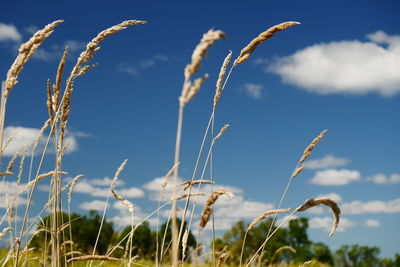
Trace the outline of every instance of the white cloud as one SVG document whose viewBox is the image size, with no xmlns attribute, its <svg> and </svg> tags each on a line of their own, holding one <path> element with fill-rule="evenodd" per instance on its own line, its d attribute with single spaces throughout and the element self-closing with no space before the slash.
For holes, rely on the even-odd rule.
<svg viewBox="0 0 400 267">
<path fill-rule="evenodd" d="M 9 24 L 0 23 L 0 42 L 9 40 L 17 42 L 21 41 L 22 37 L 15 26 L 11 24 L 7 25 Z"/>
<path fill-rule="evenodd" d="M 249 83 L 247 83 L 243 85 L 243 89 L 245 93 L 245 94 L 254 99 L 256 99 L 256 100 L 261 98 L 263 86 L 259 84 Z"/>
<path fill-rule="evenodd" d="M 108 177 L 103 177 L 105 178 L 97 178 L 88 180 L 86 181 L 92 185 L 97 186 L 110 186 L 112 182 L 113 179 L 112 179 Z M 117 182 L 117 183 L 119 186 L 123 186 L 125 183 L 125 182 L 119 179 Z"/>
<path fill-rule="evenodd" d="M 385 202 L 380 200 L 364 202 L 358 201 L 354 201 L 346 203 L 341 204 L 341 209 L 344 215 L 345 214 L 354 214 L 377 213 L 400 213 L 400 198 Z"/>
<path fill-rule="evenodd" d="M 83 202 L 83 203 L 79 205 L 79 209 L 80 208 L 84 210 L 90 210 L 103 211 L 106 204 L 106 201 L 94 200 L 93 201 Z"/>
<path fill-rule="evenodd" d="M 310 92 L 321 94 L 344 93 L 359 95 L 374 92 L 386 96 L 390 96 L 400 93 L 400 35 L 389 35 L 381 31 L 379 31 L 365 36 L 369 41 L 363 42 L 355 40 L 349 41 L 344 41 L 316 44 L 302 49 L 291 55 L 278 59 L 267 68 L 267 71 L 275 73 L 281 76 L 286 83 L 292 84 Z"/>
<path fill-rule="evenodd" d="M 165 182 L 165 177 L 158 177 L 156 178 L 155 178 L 151 181 L 143 185 L 142 187 L 148 191 L 150 191 L 150 194 L 148 194 L 149 199 L 154 201 L 158 201 L 160 196 L 160 192 L 162 184 Z M 169 177 L 169 181 L 166 186 L 165 188 L 164 195 L 164 200 L 168 200 L 171 198 L 173 190 L 173 177 Z M 184 181 L 180 178 L 178 178 L 178 184 L 180 184 Z"/>
<path fill-rule="evenodd" d="M 118 72 L 127 73 L 133 76 L 137 76 L 139 73 L 139 72 L 136 67 L 132 66 L 127 63 L 122 63 L 117 66 L 117 70 Z"/>
<path fill-rule="evenodd" d="M 25 26 L 24 31 L 32 35 L 38 31 L 39 29 L 40 31 L 40 28 L 34 25 L 30 25 L 26 27 Z"/>
<path fill-rule="evenodd" d="M 13 135 L 12 140 L 3 153 L 4 156 L 12 156 L 23 147 L 27 145 L 30 150 L 32 148 L 36 138 L 41 130 L 36 128 L 25 127 L 17 126 L 19 127 L 11 126 L 7 126 L 4 131 L 4 140 L 6 140 Z M 67 146 L 65 153 L 68 154 L 78 150 L 78 144 L 76 136 L 73 132 L 69 132 L 66 137 L 64 142 Z M 37 150 L 36 155 L 42 152 L 45 146 L 47 136 L 43 135 L 40 142 Z M 50 147 L 46 150 L 50 153 L 54 153 L 54 148 Z M 50 144 L 53 146 L 53 143 Z"/>
<path fill-rule="evenodd" d="M 350 161 L 348 159 L 336 157 L 332 155 L 328 155 L 324 157 L 319 159 L 309 160 L 305 163 L 305 168 L 308 169 L 317 169 L 334 168 L 346 166 Z"/>
<path fill-rule="evenodd" d="M 371 181 L 377 184 L 395 184 L 400 183 L 400 174 L 393 174 L 389 176 L 387 176 L 383 174 L 377 174 L 373 176 L 366 179 L 369 181 Z"/>
<path fill-rule="evenodd" d="M 55 44 L 51 46 L 48 48 L 40 47 L 35 53 L 32 57 L 35 59 L 41 60 L 45 61 L 60 60 L 64 50 L 67 45 L 69 49 L 68 51 L 69 53 L 68 58 L 72 58 L 74 57 L 76 53 L 83 51 L 86 47 L 86 43 L 74 40 L 68 40 L 61 44 Z"/>
<path fill-rule="evenodd" d="M 214 207 L 215 211 L 216 218 L 235 218 L 236 220 L 241 219 L 253 219 L 259 216 L 265 212 L 274 208 L 273 204 L 269 203 L 265 203 L 245 200 L 233 205 L 227 205 L 220 207 L 217 205 L 219 204 L 218 200 Z M 222 199 L 225 196 L 221 196 Z"/>
<path fill-rule="evenodd" d="M 84 180 L 84 178 L 77 183 L 73 192 L 87 194 L 91 196 L 98 197 L 107 197 L 110 193 L 109 184 L 105 183 L 110 180 L 107 176 L 103 179 L 91 179 Z M 140 198 L 144 196 L 144 192 L 140 189 L 135 187 L 127 188 L 120 188 L 116 187 L 119 194 L 126 198 Z M 119 179 L 117 183 L 119 185 L 123 184 Z M 96 185 L 103 186 L 105 187 L 99 187 Z"/>
<path fill-rule="evenodd" d="M 160 62 L 167 62 L 171 60 L 173 60 L 169 57 L 164 55 L 159 54 L 143 60 L 137 65 L 134 65 L 126 62 L 120 63 L 117 67 L 117 71 L 127 73 L 133 76 L 137 76 L 140 72 L 140 70 L 143 70 L 151 68 L 155 66 Z"/>
<path fill-rule="evenodd" d="M 324 207 L 320 206 L 316 206 L 312 208 L 311 208 L 305 211 L 308 213 L 313 214 L 320 215 L 325 213 Z"/>
<path fill-rule="evenodd" d="M 333 192 L 334 193 L 322 194 L 321 194 L 317 196 L 318 198 L 323 197 L 329 198 L 337 202 L 341 202 L 342 201 L 342 197 L 338 194 Z"/>
<path fill-rule="evenodd" d="M 135 187 L 130 187 L 132 188 L 127 188 L 119 189 L 118 191 L 123 197 L 128 198 L 140 198 L 144 196 L 145 195 L 144 191 L 140 189 Z"/>
<path fill-rule="evenodd" d="M 326 231 L 330 232 L 331 230 L 332 225 L 333 221 L 332 217 L 314 217 L 316 218 L 311 218 L 309 221 L 309 227 L 312 229 L 323 229 Z M 347 219 L 342 217 L 343 218 L 340 218 L 339 224 L 337 230 L 339 232 L 343 232 L 347 230 L 349 228 L 354 227 L 357 225 L 355 223 Z"/>
<path fill-rule="evenodd" d="M 326 186 L 336 186 L 345 185 L 352 182 L 358 181 L 361 179 L 361 175 L 358 171 L 354 170 L 340 169 L 342 170 L 330 169 L 329 169 L 321 171 L 317 171 L 315 175 L 311 180 L 310 182 L 313 184 L 321 185 Z"/>
<path fill-rule="evenodd" d="M 379 227 L 380 225 L 380 221 L 378 220 L 372 219 L 368 219 L 364 222 L 366 226 L 371 227 Z"/>
</svg>

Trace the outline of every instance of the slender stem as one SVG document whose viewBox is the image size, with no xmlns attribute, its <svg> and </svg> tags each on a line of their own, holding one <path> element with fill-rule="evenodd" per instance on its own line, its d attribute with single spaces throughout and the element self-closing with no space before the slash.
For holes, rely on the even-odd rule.
<svg viewBox="0 0 400 267">
<path fill-rule="evenodd" d="M 242 262 L 244 251 L 246 239 L 248 233 L 248 229 L 247 228 L 243 239 L 240 258 L 240 263 L 239 267 L 243 266 L 242 265 Z"/>
<path fill-rule="evenodd" d="M 297 211 L 297 209 L 296 209 L 283 220 L 271 234 L 267 237 L 263 243 L 252 257 L 246 265 L 246 267 L 250 266 L 250 265 L 254 260 L 258 253 L 264 248 L 266 244 L 270 239 L 283 224 L 287 222 L 290 217 L 294 215 Z"/>
<path fill-rule="evenodd" d="M 177 267 L 178 263 L 179 255 L 178 256 L 179 248 L 178 230 L 177 219 L 177 210 L 176 201 L 174 198 L 172 201 L 172 266 Z M 182 130 L 183 117 L 184 105 L 180 103 L 179 109 L 178 122 L 176 139 L 175 156 L 174 164 L 178 164 L 180 157 L 180 150 Z M 173 193 L 172 197 L 176 197 L 178 181 L 179 167 L 178 165 L 174 170 L 174 176 L 173 183 L 174 181 L 173 189 Z"/>
<path fill-rule="evenodd" d="M 6 107 L 7 97 L 5 97 L 5 84 L 6 83 L 2 82 L 1 96 L 0 111 L 0 152 L 0 167 L 2 163 L 3 144 L 3 139 L 4 123 L 5 119 Z"/>
<path fill-rule="evenodd" d="M 208 133 L 209 129 L 211 125 L 212 119 L 214 116 L 214 112 L 213 112 L 210 117 L 205 133 L 203 137 L 202 143 L 198 154 L 195 166 L 191 179 L 191 181 L 194 181 L 197 171 L 200 160 L 205 143 Z M 190 196 L 192 191 L 192 187 L 189 187 L 189 190 L 186 198 L 185 207 L 183 211 L 182 217 L 178 239 L 179 240 L 182 235 L 183 231 L 183 224 L 185 220 L 187 213 L 188 207 L 189 209 L 189 204 Z"/>
</svg>

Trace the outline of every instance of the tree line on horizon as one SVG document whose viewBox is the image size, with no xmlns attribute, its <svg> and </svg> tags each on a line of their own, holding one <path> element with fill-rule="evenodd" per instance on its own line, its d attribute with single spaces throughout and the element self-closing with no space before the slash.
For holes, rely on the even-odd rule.
<svg viewBox="0 0 400 267">
<path fill-rule="evenodd" d="M 379 257 L 380 249 L 376 247 L 369 247 L 356 244 L 350 245 L 343 245 L 334 252 L 325 244 L 321 242 L 314 242 L 310 240 L 307 233 L 308 227 L 308 218 L 298 218 L 290 221 L 287 228 L 280 228 L 268 242 L 262 255 L 257 260 L 263 266 L 271 266 L 282 263 L 301 264 L 311 260 L 324 266 L 351 267 L 400 267 L 400 253 L 396 254 L 393 259 Z M 72 245 L 74 251 L 78 251 L 83 254 L 93 254 L 93 249 L 101 222 L 101 216 L 95 211 L 90 211 L 86 216 L 73 213 L 70 218 L 66 213 L 61 213 L 62 221 L 67 225 L 60 237 L 63 242 L 70 240 L 70 231 L 74 241 Z M 132 241 L 132 256 L 151 261 L 155 259 L 156 243 L 161 244 L 165 230 L 167 229 L 164 243 L 166 247 L 171 242 L 171 226 L 166 222 L 162 224 L 159 232 L 150 228 L 149 222 L 145 222 L 135 230 Z M 225 232 L 223 236 L 216 239 L 214 243 L 216 258 L 231 266 L 238 266 L 242 252 L 242 246 L 248 224 L 243 221 L 238 221 L 232 228 Z M 112 257 L 125 257 L 127 252 L 123 249 L 126 245 L 127 238 L 123 239 L 131 230 L 131 226 L 127 226 L 121 230 L 115 229 L 112 222 L 105 220 L 103 224 L 95 255 L 105 255 L 109 249 L 123 240 L 120 244 L 120 248 L 114 251 Z M 272 224 L 272 218 L 261 223 L 248 232 L 243 249 L 243 262 L 247 261 L 263 242 Z M 42 229 L 49 229 L 51 217 L 47 215 L 37 227 L 38 232 L 29 243 L 29 247 L 41 252 L 50 243 L 50 235 Z M 187 246 L 185 254 L 187 261 L 191 261 L 196 253 L 200 256 L 202 246 L 196 242 L 194 235 L 189 231 Z M 166 249 L 164 260 L 170 260 L 170 250 Z M 67 223 L 70 219 L 72 222 L 71 229 Z M 273 224 L 272 231 L 276 228 Z M 182 247 L 179 252 L 182 253 Z"/>
</svg>

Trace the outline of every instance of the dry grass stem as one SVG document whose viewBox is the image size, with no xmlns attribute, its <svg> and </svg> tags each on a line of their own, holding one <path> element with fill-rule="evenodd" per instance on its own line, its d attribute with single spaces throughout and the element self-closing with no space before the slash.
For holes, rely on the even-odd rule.
<svg viewBox="0 0 400 267">
<path fill-rule="evenodd" d="M 114 177 L 110 188 L 113 189 L 116 187 L 119 177 L 120 174 L 125 167 L 127 163 L 127 159 L 124 160 L 124 161 L 117 170 Z"/>
<path fill-rule="evenodd" d="M 235 197 L 234 196 L 234 194 L 226 189 L 224 188 L 222 188 L 217 191 L 213 192 L 207 201 L 205 207 L 202 212 L 201 215 L 200 223 L 199 224 L 200 228 L 204 228 L 209 220 L 212 213 L 212 207 L 213 205 L 221 195 L 226 195 L 231 198 Z"/>
<path fill-rule="evenodd" d="M 60 98 L 61 92 L 60 85 L 61 87 L 62 75 L 67 55 L 68 55 L 69 48 L 67 47 L 66 47 L 63 53 L 63 55 L 59 63 L 58 69 L 57 70 L 56 79 L 55 83 L 53 87 L 53 94 L 52 105 L 53 103 L 52 109 L 54 113 L 56 113 L 59 107 Z"/>
<path fill-rule="evenodd" d="M 66 130 L 66 125 L 70 110 L 70 105 L 73 88 L 73 83 L 76 77 L 83 75 L 95 65 L 84 65 L 92 59 L 96 51 L 100 49 L 99 45 L 105 38 L 118 32 L 124 29 L 128 26 L 144 24 L 148 22 L 143 21 L 133 20 L 129 20 L 121 23 L 117 25 L 111 27 L 99 33 L 92 41 L 88 43 L 85 50 L 80 55 L 68 78 L 66 83 L 66 87 L 63 98 L 62 111 L 61 110 L 60 122 L 61 140 L 64 138 Z"/>
<path fill-rule="evenodd" d="M 218 104 L 219 100 L 221 96 L 222 90 L 222 86 L 225 76 L 227 68 L 231 60 L 232 56 L 232 51 L 230 51 L 224 60 L 224 61 L 221 67 L 220 71 L 216 85 L 216 92 L 214 98 L 214 102 L 213 109 L 215 109 Z"/>
<path fill-rule="evenodd" d="M 47 103 L 48 114 L 51 121 L 53 121 L 54 117 L 53 106 L 53 98 L 52 96 L 51 83 L 49 78 L 47 81 L 47 100 L 46 105 Z"/>
<path fill-rule="evenodd" d="M 67 261 L 68 263 L 78 261 L 90 261 L 94 260 L 99 261 L 120 261 L 120 259 L 112 257 L 100 255 L 86 255 L 84 256 L 76 257 L 72 258 Z"/>
<path fill-rule="evenodd" d="M 307 261 L 303 263 L 300 267 L 304 267 L 311 264 L 313 261 L 311 260 L 309 261 Z"/>
<path fill-rule="evenodd" d="M 26 185 L 25 190 L 29 189 L 29 188 L 33 187 L 33 185 L 39 182 L 43 179 L 47 177 L 49 177 L 55 175 L 65 175 L 69 173 L 62 171 L 54 172 L 56 171 L 51 171 L 46 173 L 41 174 L 35 178 L 35 179 L 31 181 Z"/>
<path fill-rule="evenodd" d="M 11 142 L 17 133 L 16 131 L 14 132 L 8 137 L 3 146 L 1 152 L 3 153 L 8 146 Z"/>
<path fill-rule="evenodd" d="M 214 141 L 220 138 L 229 127 L 230 126 L 229 124 L 225 124 L 218 134 L 217 135 L 216 137 L 215 135 Z"/>
<path fill-rule="evenodd" d="M 160 200 L 162 201 L 164 199 L 164 195 L 166 187 L 169 181 L 170 177 L 174 171 L 180 164 L 179 162 L 177 163 L 171 168 L 167 174 L 166 173 L 165 179 L 161 186 L 160 195 Z"/>
<path fill-rule="evenodd" d="M 181 185 L 185 185 L 182 190 L 183 191 L 185 191 L 190 188 L 194 186 L 194 185 L 203 184 L 215 184 L 215 182 L 214 181 L 206 180 L 194 180 L 192 181 L 188 180 L 181 184 Z"/>
<path fill-rule="evenodd" d="M 5 87 L 4 98 L 7 98 L 11 91 L 13 87 L 17 84 L 18 80 L 18 76 L 21 72 L 25 63 L 27 62 L 37 49 L 43 42 L 54 30 L 56 26 L 63 22 L 62 20 L 58 20 L 47 25 L 41 30 L 37 31 L 26 43 L 22 44 L 19 48 L 19 53 L 17 57 L 8 72 L 7 77 L 5 83 Z"/>
<path fill-rule="evenodd" d="M 330 207 L 333 213 L 334 217 L 334 221 L 329 236 L 332 237 L 336 230 L 339 223 L 341 211 L 339 207 L 336 202 L 328 198 L 323 197 L 321 198 L 312 198 L 307 200 L 303 205 L 299 206 L 296 210 L 296 212 L 301 212 L 313 207 L 321 205 L 324 205 Z"/>
<path fill-rule="evenodd" d="M 186 252 L 187 244 L 189 233 L 188 229 L 186 229 L 183 235 L 182 242 L 182 260 L 183 262 L 186 256 Z"/>
<path fill-rule="evenodd" d="M 132 203 L 117 193 L 112 189 L 111 190 L 111 191 L 115 198 L 121 202 L 122 204 L 128 208 L 129 212 L 133 213 L 134 209 L 134 207 Z"/>
<path fill-rule="evenodd" d="M 292 179 L 299 175 L 303 170 L 305 167 L 304 165 L 301 166 L 296 168 L 291 177 Z"/>
<path fill-rule="evenodd" d="M 205 196 L 205 194 L 203 193 L 192 193 L 190 194 L 184 194 L 171 198 L 171 201 L 175 201 L 187 198 L 188 196 L 191 197 Z"/>
<path fill-rule="evenodd" d="M 10 160 L 8 165 L 6 169 L 6 172 L 11 172 L 14 166 L 14 164 L 16 160 L 19 155 L 22 148 L 20 149 L 16 152 L 15 152 L 13 156 Z"/>
<path fill-rule="evenodd" d="M 0 240 L 2 240 L 2 239 L 7 233 L 12 231 L 13 229 L 10 227 L 6 227 L 8 228 L 4 228 L 2 231 L 1 233 L 0 231 Z"/>
<path fill-rule="evenodd" d="M 297 252 L 292 246 L 283 246 L 281 247 L 275 251 L 275 254 L 277 254 L 284 250 L 289 250 L 294 253 L 298 253 Z"/>
<path fill-rule="evenodd" d="M 71 202 L 72 198 L 72 194 L 74 189 L 76 185 L 76 184 L 80 178 L 84 177 L 84 175 L 80 174 L 81 175 L 77 175 L 72 181 L 69 188 L 68 197 L 68 201 Z"/>
<path fill-rule="evenodd" d="M 288 209 L 276 209 L 267 211 L 258 217 L 253 220 L 250 224 L 247 229 L 247 231 L 250 231 L 256 225 L 263 220 L 268 216 L 272 214 L 283 213 L 290 212 L 291 209 L 290 208 Z"/>
<path fill-rule="evenodd" d="M 15 174 L 11 172 L 1 172 L 0 175 L 0 177 L 6 176 L 10 176 Z"/>
<path fill-rule="evenodd" d="M 290 27 L 301 24 L 299 22 L 289 21 L 290 22 L 286 22 L 273 26 L 259 35 L 259 36 L 252 40 L 246 47 L 242 49 L 240 54 L 234 63 L 234 66 L 238 65 L 246 61 L 259 45 L 270 38 L 276 33 L 280 31 L 284 30 Z"/>
<path fill-rule="evenodd" d="M 302 163 L 310 156 L 312 151 L 318 143 L 324 136 L 327 132 L 327 130 L 323 130 L 320 134 L 321 135 L 317 136 L 305 150 L 299 162 Z"/>
<path fill-rule="evenodd" d="M 44 124 L 41 129 L 40 129 L 38 134 L 35 139 L 33 147 L 33 151 L 37 148 L 40 142 L 42 136 L 44 132 L 47 128 L 50 122 L 51 122 L 49 118 Z"/>
<path fill-rule="evenodd" d="M 222 31 L 218 30 L 209 30 L 208 32 L 204 34 L 200 42 L 193 51 L 191 63 L 186 66 L 185 69 L 185 78 L 188 79 L 195 74 L 198 70 L 200 66 L 201 62 L 205 56 L 209 48 L 217 41 L 223 38 L 226 38 L 225 34 Z"/>
<path fill-rule="evenodd" d="M 210 75 L 206 74 L 202 77 L 198 78 L 191 84 L 190 85 L 188 92 L 188 93 L 185 98 L 184 103 L 185 104 L 186 104 L 191 101 L 198 92 L 199 92 L 200 88 L 204 82 L 208 77 Z"/>
</svg>

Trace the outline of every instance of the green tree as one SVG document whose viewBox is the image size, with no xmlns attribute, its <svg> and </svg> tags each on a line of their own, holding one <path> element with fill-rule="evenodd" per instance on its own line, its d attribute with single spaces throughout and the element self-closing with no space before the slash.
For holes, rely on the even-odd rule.
<svg viewBox="0 0 400 267">
<path fill-rule="evenodd" d="M 134 232 L 132 238 L 132 255 L 138 255 L 142 259 L 150 259 L 154 258 L 155 242 L 155 237 L 150 228 L 148 222 L 145 222 L 139 226 Z M 118 241 L 123 239 L 120 246 L 126 247 L 127 242 L 130 237 L 124 238 L 129 235 L 132 229 L 132 226 L 127 226 L 119 233 L 118 237 Z M 123 254 L 122 252 L 118 254 Z"/>
<path fill-rule="evenodd" d="M 229 255 L 228 263 L 236 265 L 240 263 L 240 257 L 245 233 L 248 226 L 242 221 L 238 221 L 229 231 L 225 233 L 223 237 L 216 240 L 215 245 L 216 251 L 221 251 L 226 246 L 228 247 Z M 245 243 L 243 255 L 243 262 L 247 261 L 254 254 L 264 241 L 267 235 L 272 222 L 272 218 L 261 223 L 248 232 Z M 277 250 L 281 247 L 286 245 L 286 229 L 279 229 L 269 241 L 266 246 L 261 261 L 266 262 L 271 259 L 275 252 Z M 279 256 L 274 258 L 279 260 Z M 271 231 L 276 229 L 274 226 Z"/>
<path fill-rule="evenodd" d="M 317 260 L 319 262 L 323 263 L 327 263 L 331 265 L 333 265 L 333 257 L 329 248 L 327 245 L 321 242 L 317 242 L 319 243 L 314 243 L 311 245 L 311 249 L 313 257 L 313 259 Z"/>
<path fill-rule="evenodd" d="M 96 240 L 97 234 L 99 230 L 101 221 L 101 216 L 95 211 L 90 211 L 88 215 L 83 216 L 73 213 L 70 219 L 67 213 L 60 212 L 58 216 L 59 220 L 66 227 L 59 227 L 63 230 L 60 234 L 60 243 L 70 240 L 70 229 L 71 231 L 74 250 L 79 250 L 79 251 L 87 254 L 92 253 Z M 39 249 L 43 249 L 45 244 L 49 245 L 51 240 L 49 231 L 52 219 L 51 215 L 50 215 L 43 218 L 42 223 L 38 225 L 37 230 L 40 232 L 34 236 L 29 245 L 31 247 L 35 247 Z M 113 227 L 113 223 L 105 220 L 97 246 L 96 253 L 101 254 L 105 254 L 110 243 L 111 238 L 114 232 Z M 71 227 L 68 223 L 71 218 Z"/>
<path fill-rule="evenodd" d="M 164 252 L 167 252 L 165 258 L 164 256 L 164 260 L 170 259 L 170 252 L 168 244 L 172 243 L 171 242 L 172 236 L 171 223 L 168 224 L 168 229 L 167 226 L 167 222 L 165 222 L 161 227 L 159 235 L 159 242 L 160 246 L 161 246 L 165 230 L 166 232 L 166 236 L 164 246 Z M 196 243 L 197 243 L 195 238 L 191 231 L 189 231 L 188 236 L 186 251 L 186 256 L 185 260 L 190 260 L 189 254 L 189 250 L 197 248 L 196 247 Z M 183 228 L 183 232 L 184 233 L 187 228 L 187 224 L 185 220 Z M 182 248 L 180 245 L 179 254 L 179 259 L 181 258 L 182 252 Z M 182 243 L 183 233 L 179 241 L 179 244 L 183 244 Z M 178 225 L 180 225 L 182 220 L 178 219 L 177 220 Z"/>
<path fill-rule="evenodd" d="M 349 246 L 347 245 L 342 245 L 336 252 L 335 266 L 342 267 L 369 267 L 378 266 L 379 262 L 378 255 L 380 251 L 378 247 L 370 247 L 366 246 L 354 245 Z"/>
<path fill-rule="evenodd" d="M 307 234 L 308 222 L 308 218 L 300 218 L 294 219 L 289 221 L 287 240 L 288 240 L 288 245 L 293 247 L 296 251 L 296 261 L 300 262 L 304 262 L 309 260 L 312 258 L 311 247 L 312 242 L 309 239 Z"/>
</svg>

